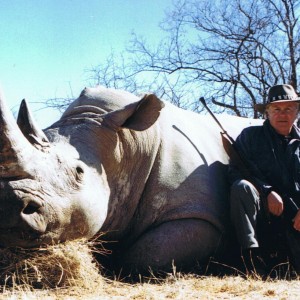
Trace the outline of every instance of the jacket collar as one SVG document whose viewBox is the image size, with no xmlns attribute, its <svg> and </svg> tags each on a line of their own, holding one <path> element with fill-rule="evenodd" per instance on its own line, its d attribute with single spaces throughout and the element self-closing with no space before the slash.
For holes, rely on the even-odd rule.
<svg viewBox="0 0 300 300">
<path fill-rule="evenodd" d="M 295 125 L 293 125 L 291 132 L 291 137 L 294 139 L 299 139 L 300 141 L 300 129 Z M 267 129 L 273 133 L 273 134 L 278 135 L 275 130 L 271 125 L 268 119 L 266 119 L 263 124 L 264 128 Z"/>
</svg>

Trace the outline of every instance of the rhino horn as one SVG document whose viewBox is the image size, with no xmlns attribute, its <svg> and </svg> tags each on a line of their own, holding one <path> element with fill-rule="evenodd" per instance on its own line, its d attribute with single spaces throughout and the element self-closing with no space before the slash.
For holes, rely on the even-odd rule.
<svg viewBox="0 0 300 300">
<path fill-rule="evenodd" d="M 17 123 L 19 127 L 23 134 L 31 144 L 37 148 L 42 150 L 48 148 L 50 144 L 47 138 L 43 132 L 39 127 L 37 127 L 35 122 L 31 114 L 25 99 L 23 99 L 21 103 L 17 119 Z"/>
<path fill-rule="evenodd" d="M 2 96 L 0 93 L 0 178 L 19 178 L 26 177 L 30 174 L 26 170 L 26 165 L 34 156 L 36 151 L 37 151 L 25 137 L 19 128 L 11 112 L 4 101 Z"/>
</svg>

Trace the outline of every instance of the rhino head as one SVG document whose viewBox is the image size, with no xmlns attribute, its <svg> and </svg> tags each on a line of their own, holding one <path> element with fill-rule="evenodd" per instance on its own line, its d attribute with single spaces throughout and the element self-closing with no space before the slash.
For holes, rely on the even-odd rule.
<svg viewBox="0 0 300 300">
<path fill-rule="evenodd" d="M 24 100 L 20 107 L 17 123 L 1 96 L 0 101 L 0 246 L 11 246 L 32 247 L 44 244 L 49 244 L 81 237 L 91 237 L 98 231 L 105 218 L 107 211 L 107 203 L 99 201 L 99 196 L 108 199 L 109 192 L 104 176 L 99 176 L 95 169 L 89 168 L 79 159 L 79 155 L 75 148 L 66 142 L 50 143 L 45 134 L 35 124 Z M 88 200 L 82 201 L 83 197 Z"/>
<path fill-rule="evenodd" d="M 133 213 L 134 209 L 127 210 L 128 205 L 138 205 L 139 197 L 143 191 L 143 187 L 155 158 L 155 153 L 160 145 L 156 134 L 148 135 L 146 130 L 159 130 L 152 128 L 165 104 L 153 95 L 147 95 L 142 99 L 129 100 L 125 106 L 119 105 L 119 109 L 105 110 L 87 105 L 88 113 L 75 108 L 63 115 L 61 119 L 43 132 L 35 124 L 25 101 L 21 102 L 17 123 L 1 96 L 0 99 L 0 246 L 5 247 L 11 246 L 34 247 L 44 244 L 50 244 L 78 238 L 90 238 L 101 230 L 114 231 L 125 226 L 131 218 L 120 218 L 116 212 L 125 211 Z M 131 162 L 138 157 L 143 168 L 138 167 Z M 78 100 L 84 99 L 89 90 L 84 90 Z M 129 186 L 133 181 L 134 187 Z M 138 136 L 144 136 L 140 140 Z"/>
</svg>

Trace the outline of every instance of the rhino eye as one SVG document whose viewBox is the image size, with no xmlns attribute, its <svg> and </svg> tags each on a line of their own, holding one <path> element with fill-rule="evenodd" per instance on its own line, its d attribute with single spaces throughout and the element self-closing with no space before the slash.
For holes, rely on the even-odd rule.
<svg viewBox="0 0 300 300">
<path fill-rule="evenodd" d="M 81 180 L 84 173 L 84 171 L 82 167 L 78 166 L 76 168 L 76 180 Z"/>
<path fill-rule="evenodd" d="M 84 171 L 81 167 L 77 166 L 79 167 L 76 167 L 76 172 L 79 174 L 83 174 L 84 172 Z"/>
</svg>

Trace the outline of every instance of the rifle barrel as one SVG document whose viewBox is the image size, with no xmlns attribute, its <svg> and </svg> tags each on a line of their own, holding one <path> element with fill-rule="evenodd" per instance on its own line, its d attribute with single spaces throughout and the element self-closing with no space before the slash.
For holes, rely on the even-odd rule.
<svg viewBox="0 0 300 300">
<path fill-rule="evenodd" d="M 235 141 L 232 138 L 223 127 L 222 125 L 214 114 L 207 105 L 205 100 L 204 97 L 200 97 L 199 100 L 207 110 L 222 130 L 223 131 L 222 134 L 227 136 L 232 143 Z"/>
</svg>

